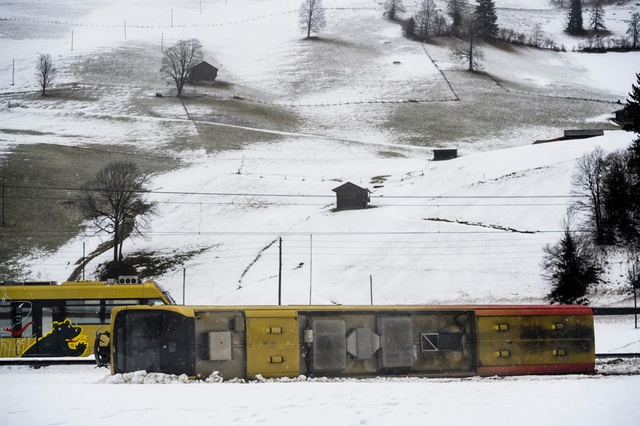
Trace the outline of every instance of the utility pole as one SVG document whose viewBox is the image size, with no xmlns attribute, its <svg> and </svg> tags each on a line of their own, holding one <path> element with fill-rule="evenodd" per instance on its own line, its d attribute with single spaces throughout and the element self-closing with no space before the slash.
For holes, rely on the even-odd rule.
<svg viewBox="0 0 640 426">
<path fill-rule="evenodd" d="M 15 59 L 13 59 L 12 64 L 12 81 L 11 85 L 13 86 L 15 83 Z"/>
<path fill-rule="evenodd" d="M 637 297 L 637 290 L 640 285 L 640 277 L 638 274 L 640 271 L 636 272 L 636 263 L 633 264 L 632 269 L 632 280 L 634 295 L 634 309 L 635 325 L 635 329 L 639 328 L 638 327 L 638 320 Z"/>
<path fill-rule="evenodd" d="M 278 283 L 278 305 L 281 305 L 282 287 L 282 239 L 280 236 L 279 241 L 279 262 Z"/>
<path fill-rule="evenodd" d="M 312 234 L 310 234 L 310 260 L 309 265 L 310 263 L 309 282 L 309 305 L 311 305 L 312 301 L 312 266 L 313 254 L 312 256 L 313 248 L 313 241 Z"/>
<path fill-rule="evenodd" d="M 185 301 L 186 283 L 186 269 L 187 268 L 183 267 L 183 286 L 182 290 L 183 296 L 182 304 L 185 305 Z"/>
<path fill-rule="evenodd" d="M 127 37 L 127 22 L 125 19 L 124 24 L 124 39 L 128 38 Z"/>
<path fill-rule="evenodd" d="M 370 302 L 373 307 L 374 302 L 373 301 L 373 288 L 372 275 L 370 275 Z"/>
<path fill-rule="evenodd" d="M 5 187 L 4 178 L 3 176 L 2 187 L 2 226 L 4 229 L 5 225 Z"/>
</svg>

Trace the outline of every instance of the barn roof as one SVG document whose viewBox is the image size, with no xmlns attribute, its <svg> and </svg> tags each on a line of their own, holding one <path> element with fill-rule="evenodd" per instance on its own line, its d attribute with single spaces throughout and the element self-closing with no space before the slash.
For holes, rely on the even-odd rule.
<svg viewBox="0 0 640 426">
<path fill-rule="evenodd" d="M 347 182 L 331 190 L 334 192 L 338 193 L 346 191 L 353 191 L 353 192 L 357 191 L 371 193 L 369 192 L 372 192 L 365 188 L 363 188 L 350 182 Z"/>
<path fill-rule="evenodd" d="M 191 67 L 190 70 L 197 69 L 197 68 L 214 69 L 216 72 L 219 69 L 205 61 L 203 61 Z"/>
</svg>

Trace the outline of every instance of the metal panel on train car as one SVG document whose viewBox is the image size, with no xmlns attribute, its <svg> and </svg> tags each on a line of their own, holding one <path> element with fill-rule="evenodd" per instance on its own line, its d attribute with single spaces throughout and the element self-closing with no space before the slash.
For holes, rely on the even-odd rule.
<svg viewBox="0 0 640 426">
<path fill-rule="evenodd" d="M 347 358 L 347 341 L 346 336 L 345 321 L 340 319 L 316 319 L 312 318 L 309 323 L 314 336 L 311 346 L 311 369 L 315 372 L 341 372 L 346 368 Z"/>
<path fill-rule="evenodd" d="M 284 309 L 273 311 L 250 310 L 246 311 L 247 377 L 255 376 L 259 374 L 265 377 L 280 377 L 285 376 L 294 377 L 299 374 L 300 360 L 297 311 Z"/>
<path fill-rule="evenodd" d="M 477 323 L 478 335 L 478 373 L 483 374 L 518 374 L 554 372 L 578 372 L 582 369 L 586 372 L 592 371 L 594 359 L 594 341 L 593 318 L 588 315 L 579 315 L 575 316 L 557 315 L 544 316 L 540 315 L 519 316 L 506 315 L 478 317 Z"/>
<path fill-rule="evenodd" d="M 395 316 L 391 317 L 383 316 L 378 317 L 378 332 L 381 336 L 382 350 L 379 360 L 380 368 L 408 368 L 413 366 L 414 360 L 414 343 L 412 327 L 412 319 L 408 316 Z"/>
<path fill-rule="evenodd" d="M 231 379 L 237 377 L 244 378 L 246 373 L 245 332 L 245 320 L 243 311 L 235 311 L 197 310 L 196 315 L 198 320 L 196 324 L 197 351 L 197 367 L 196 372 L 198 377 L 205 377 L 216 371 L 226 379 Z"/>
</svg>

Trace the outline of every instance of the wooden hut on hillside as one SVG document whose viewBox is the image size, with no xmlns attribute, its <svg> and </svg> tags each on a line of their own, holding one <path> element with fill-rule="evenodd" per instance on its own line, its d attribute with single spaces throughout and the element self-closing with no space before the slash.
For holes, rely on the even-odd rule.
<svg viewBox="0 0 640 426">
<path fill-rule="evenodd" d="M 453 159 L 457 158 L 457 149 L 434 149 L 433 154 L 434 152 L 434 156 L 433 160 L 436 161 L 441 161 Z"/>
<path fill-rule="evenodd" d="M 367 208 L 370 201 L 370 192 L 368 189 L 360 187 L 350 182 L 346 183 L 331 190 L 336 193 L 337 205 L 337 210 L 362 209 Z"/>
<path fill-rule="evenodd" d="M 213 83 L 217 77 L 218 70 L 219 69 L 205 61 L 203 61 L 196 65 L 195 65 L 189 69 L 188 77 L 189 83 Z"/>
</svg>

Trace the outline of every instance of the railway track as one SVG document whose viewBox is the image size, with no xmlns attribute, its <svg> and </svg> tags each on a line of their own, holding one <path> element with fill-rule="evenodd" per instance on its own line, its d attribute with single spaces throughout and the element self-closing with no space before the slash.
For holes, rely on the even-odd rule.
<svg viewBox="0 0 640 426">
<path fill-rule="evenodd" d="M 605 354 L 597 354 L 595 355 L 596 359 L 620 358 L 640 358 L 640 353 L 607 353 Z"/>
</svg>

